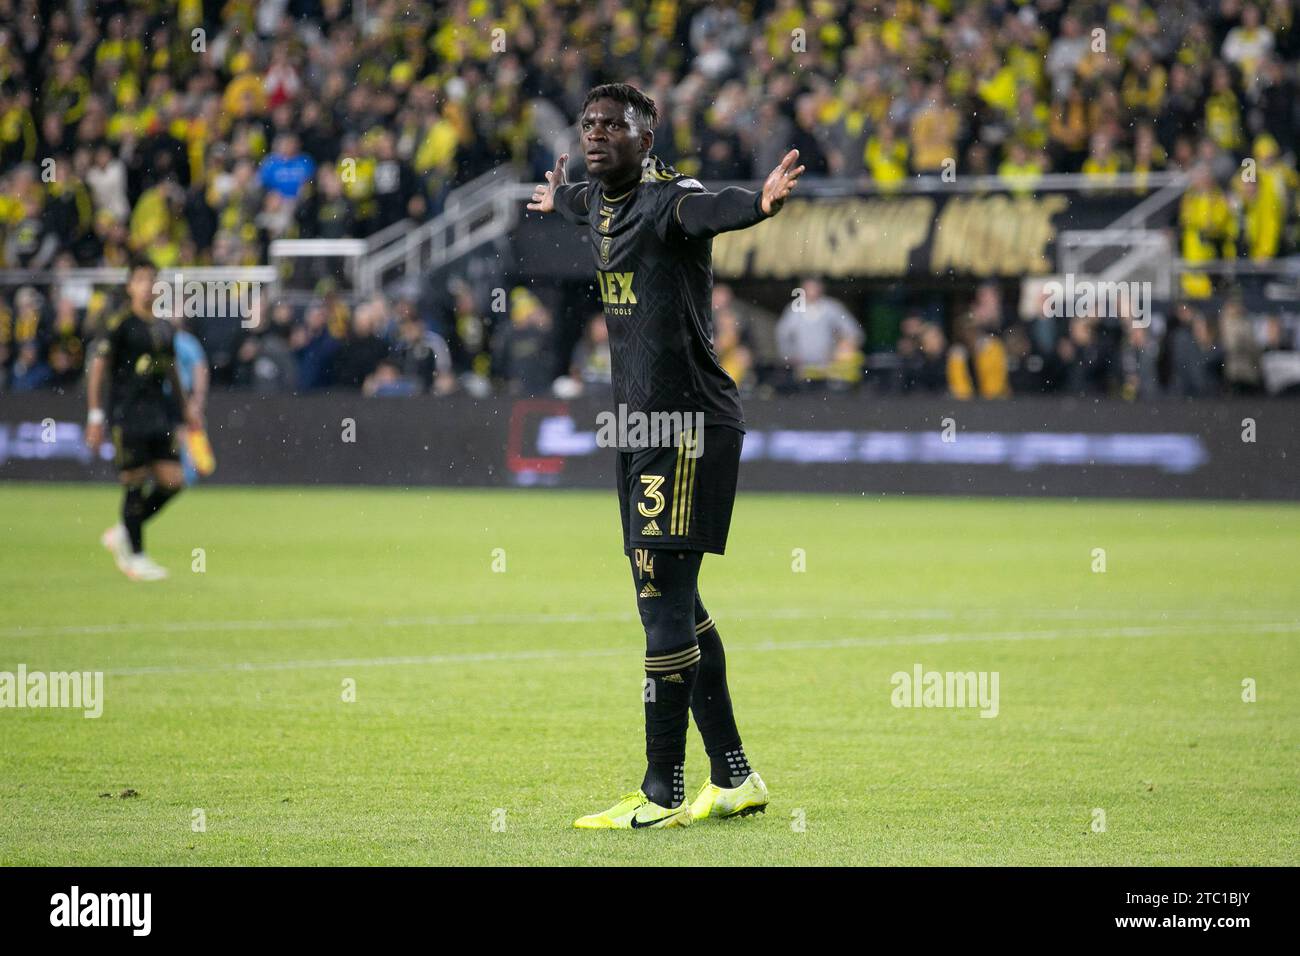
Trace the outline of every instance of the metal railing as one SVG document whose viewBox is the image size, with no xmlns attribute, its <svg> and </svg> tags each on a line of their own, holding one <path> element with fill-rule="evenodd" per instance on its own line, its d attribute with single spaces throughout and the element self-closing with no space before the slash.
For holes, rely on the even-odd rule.
<svg viewBox="0 0 1300 956">
<path fill-rule="evenodd" d="M 1165 231 L 1149 227 L 1152 219 L 1168 210 L 1171 205 L 1180 201 L 1189 181 L 1184 173 L 1160 174 L 1159 190 L 1118 217 L 1105 229 L 1063 231 L 1057 238 L 1057 262 L 1060 273 L 1088 277 L 1100 282 L 1149 281 L 1156 299 L 1167 300 L 1174 294 L 1174 252 L 1171 238 Z M 1152 185 L 1151 178 L 1146 176 L 1147 185 Z"/>
<path fill-rule="evenodd" d="M 532 186 L 521 182 L 516 169 L 504 164 L 450 193 L 442 214 L 408 232 L 404 236 L 367 256 L 357 272 L 357 290 L 360 295 L 369 295 L 387 286 L 399 269 L 405 282 L 415 282 L 424 271 L 450 261 L 484 243 L 508 234 L 517 225 L 521 201 L 531 195 Z"/>
<path fill-rule="evenodd" d="M 268 259 L 283 281 L 284 291 L 291 296 L 308 291 L 301 286 L 313 286 L 322 279 L 329 278 L 340 280 L 345 292 L 359 293 L 357 278 L 363 263 L 382 250 L 402 242 L 415 226 L 414 221 L 403 219 L 363 239 L 351 238 L 329 239 L 276 239 L 268 246 Z"/>
</svg>

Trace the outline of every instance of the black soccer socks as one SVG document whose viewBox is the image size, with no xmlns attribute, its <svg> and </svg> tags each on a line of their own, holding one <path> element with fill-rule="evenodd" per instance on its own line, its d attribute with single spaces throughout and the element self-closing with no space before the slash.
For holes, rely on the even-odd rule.
<svg viewBox="0 0 1300 956">
<path fill-rule="evenodd" d="M 703 739 L 710 762 L 710 780 L 717 786 L 727 788 L 738 786 L 751 771 L 744 753 L 735 720 L 727 683 L 725 655 L 722 642 L 715 625 L 696 596 L 697 641 L 700 652 L 699 670 L 691 702 L 692 715 Z"/>
<path fill-rule="evenodd" d="M 122 521 L 127 533 L 133 554 L 139 554 L 143 551 L 142 530 L 146 505 L 143 485 L 128 485 L 125 490 L 122 508 Z"/>
<path fill-rule="evenodd" d="M 690 702 L 696 681 L 700 656 L 699 647 L 693 641 L 659 654 L 646 656 L 643 694 L 645 715 L 647 771 L 641 788 L 650 800 L 664 807 L 677 807 L 685 798 L 683 770 L 684 766 Z"/>
<path fill-rule="evenodd" d="M 146 492 L 146 483 L 126 487 L 122 510 L 122 520 L 127 532 L 133 554 L 140 554 L 143 550 L 143 525 L 179 493 L 180 488 L 172 489 L 151 483 Z"/>
</svg>

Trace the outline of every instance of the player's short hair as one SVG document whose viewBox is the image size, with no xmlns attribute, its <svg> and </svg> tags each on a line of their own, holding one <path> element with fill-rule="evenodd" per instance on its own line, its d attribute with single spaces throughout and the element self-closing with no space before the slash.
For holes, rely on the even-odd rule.
<svg viewBox="0 0 1300 956">
<path fill-rule="evenodd" d="M 138 270 L 143 269 L 150 271 L 156 274 L 159 271 L 157 266 L 153 261 L 142 255 L 136 254 L 130 257 L 127 270 L 128 277 Z"/>
<path fill-rule="evenodd" d="M 583 103 L 581 112 L 585 113 L 588 106 L 595 101 L 608 98 L 625 107 L 631 107 L 638 124 L 643 128 L 653 131 L 658 121 L 658 110 L 653 100 L 633 86 L 623 83 L 613 83 L 596 86 L 589 91 Z"/>
</svg>

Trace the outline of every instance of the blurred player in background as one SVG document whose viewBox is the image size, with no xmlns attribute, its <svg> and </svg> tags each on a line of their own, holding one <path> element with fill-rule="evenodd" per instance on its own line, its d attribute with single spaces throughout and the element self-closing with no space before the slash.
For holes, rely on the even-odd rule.
<svg viewBox="0 0 1300 956">
<path fill-rule="evenodd" d="M 545 213 L 557 211 L 569 222 L 588 226 L 610 343 L 614 401 L 630 414 L 678 414 L 699 424 L 676 435 L 676 447 L 619 447 L 617 479 L 625 552 L 630 558 L 639 611 L 646 638 L 644 699 L 647 767 L 641 786 L 606 810 L 574 821 L 579 829 L 636 829 L 686 826 L 694 819 L 740 816 L 764 810 L 769 800 L 766 785 L 748 763 L 732 711 L 721 638 L 697 591 L 703 553 L 724 553 L 735 494 L 744 424 L 736 385 L 722 368 L 713 347 L 711 239 L 719 233 L 746 228 L 776 214 L 803 172 L 796 149 L 789 151 L 758 193 L 732 186 L 713 194 L 651 154 L 658 115 L 655 102 L 634 87 L 622 83 L 599 86 L 588 92 L 579 124 L 590 182 L 567 184 L 564 154 L 544 185 L 537 186 L 528 209 Z M 687 728 L 692 711 L 710 760 L 710 777 L 690 804 L 685 799 L 684 765 Z"/>
<path fill-rule="evenodd" d="M 131 264 L 127 286 L 128 305 L 107 320 L 93 348 L 88 383 L 88 418 L 85 440 L 91 449 L 97 449 L 103 441 L 105 426 L 111 428 L 115 462 L 124 491 L 120 522 L 104 532 L 100 541 L 113 556 L 118 568 L 132 580 L 151 581 L 165 578 L 168 574 L 143 552 L 143 527 L 184 487 L 173 409 L 177 400 L 185 403 L 187 425 L 201 427 L 181 382 L 177 367 L 173 326 L 154 314 L 156 267 L 144 260 Z"/>
</svg>

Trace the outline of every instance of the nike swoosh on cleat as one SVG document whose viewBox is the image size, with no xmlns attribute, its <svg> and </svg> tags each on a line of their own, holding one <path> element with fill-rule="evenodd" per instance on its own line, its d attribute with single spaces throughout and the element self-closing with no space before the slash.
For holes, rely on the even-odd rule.
<svg viewBox="0 0 1300 956">
<path fill-rule="evenodd" d="M 667 817 L 662 817 L 658 819 L 649 821 L 642 822 L 634 815 L 630 821 L 632 829 L 647 828 L 671 818 L 671 815 Z"/>
</svg>

